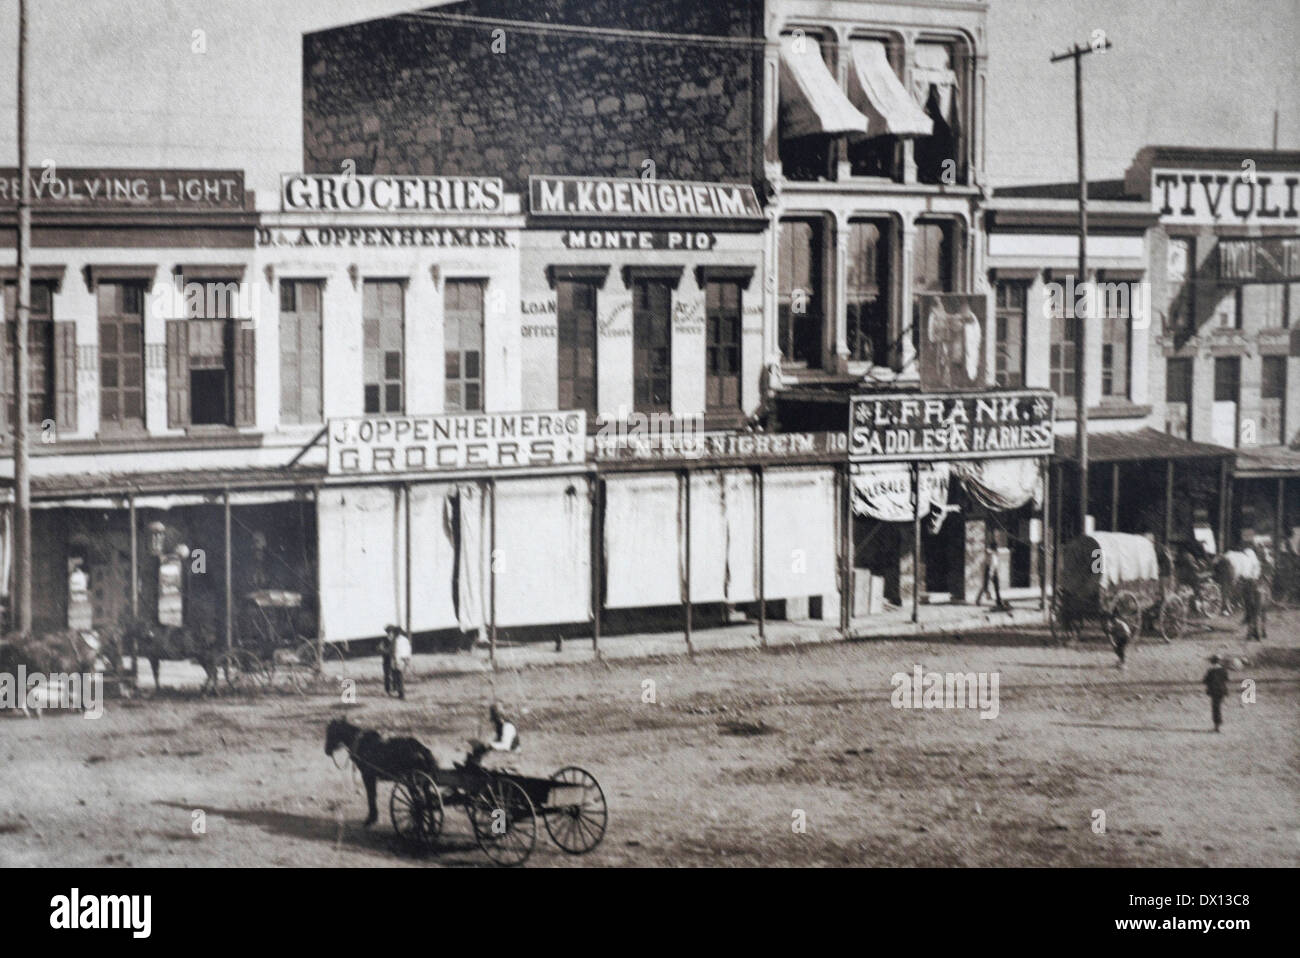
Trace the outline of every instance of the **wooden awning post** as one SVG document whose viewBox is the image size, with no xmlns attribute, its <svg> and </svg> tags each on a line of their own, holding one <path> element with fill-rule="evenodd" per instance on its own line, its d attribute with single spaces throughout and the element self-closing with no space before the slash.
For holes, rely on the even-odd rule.
<svg viewBox="0 0 1300 958">
<path fill-rule="evenodd" d="M 592 647 L 596 658 L 600 657 L 599 642 L 601 629 L 603 565 L 603 526 L 602 479 L 594 472 L 589 478 L 589 487 L 591 502 L 591 539 L 590 544 L 591 566 L 591 610 Z"/>
<path fill-rule="evenodd" d="M 1120 470 L 1119 461 L 1112 462 L 1111 477 L 1111 519 L 1110 526 L 1112 532 L 1119 532 L 1118 523 L 1119 491 L 1120 481 Z"/>
<path fill-rule="evenodd" d="M 1045 458 L 1040 461 L 1040 471 L 1042 486 L 1041 526 L 1040 531 L 1039 555 L 1040 597 L 1040 611 L 1048 608 L 1048 594 L 1049 536 L 1051 504 L 1051 466 L 1050 459 Z"/>
<path fill-rule="evenodd" d="M 1171 543 L 1173 536 L 1173 503 L 1174 481 L 1174 460 L 1171 458 L 1166 460 L 1164 526 L 1164 542 L 1167 546 Z"/>
<path fill-rule="evenodd" d="M 228 650 L 233 648 L 233 590 L 232 521 L 230 495 L 230 489 L 226 488 L 223 495 L 224 515 L 225 559 L 225 618 L 226 646 Z"/>
<path fill-rule="evenodd" d="M 757 484 L 758 566 L 757 584 L 758 588 L 759 637 L 761 647 L 767 647 L 765 630 L 766 620 L 765 573 L 765 469 L 760 465 L 755 468 L 755 480 Z"/>
<path fill-rule="evenodd" d="M 487 487 L 491 499 L 490 514 L 489 571 L 489 658 L 494 670 L 496 666 L 495 657 L 497 633 L 496 614 L 496 580 L 497 558 L 496 553 L 497 511 L 496 482 L 495 478 L 488 478 Z"/>
<path fill-rule="evenodd" d="M 851 606 L 853 590 L 853 569 L 854 565 L 853 546 L 850 467 L 847 463 L 837 472 L 841 480 L 841 511 L 842 521 L 840 549 L 841 555 L 841 593 L 840 626 L 842 637 L 848 638 L 851 622 Z"/>
<path fill-rule="evenodd" d="M 684 630 L 688 653 L 694 655 L 692 639 L 691 576 L 691 476 L 689 470 L 681 470 L 680 481 L 684 487 L 684 549 L 685 555 L 682 591 L 684 598 Z"/>
<path fill-rule="evenodd" d="M 404 622 L 408 635 L 413 637 L 412 608 L 412 542 L 411 503 L 411 486 L 409 482 L 402 485 L 404 514 L 405 558 L 405 599 Z"/>
<path fill-rule="evenodd" d="M 1228 551 L 1227 540 L 1228 510 L 1228 460 L 1224 457 L 1220 462 L 1219 497 L 1218 547 L 1217 552 L 1222 553 Z"/>
<path fill-rule="evenodd" d="M 911 465 L 912 477 L 912 505 L 914 514 L 913 525 L 913 576 L 914 582 L 911 621 L 915 624 L 919 622 L 919 597 L 921 589 L 921 544 L 922 540 L 919 485 L 920 467 L 919 461 L 913 461 Z"/>
</svg>

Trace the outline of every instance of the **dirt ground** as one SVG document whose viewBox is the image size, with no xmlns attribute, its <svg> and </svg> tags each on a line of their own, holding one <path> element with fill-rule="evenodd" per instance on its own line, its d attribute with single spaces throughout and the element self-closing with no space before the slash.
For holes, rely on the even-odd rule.
<svg viewBox="0 0 1300 958">
<path fill-rule="evenodd" d="M 356 706 L 344 707 L 335 695 L 268 694 L 200 701 L 190 693 L 108 704 L 99 721 L 49 714 L 42 721 L 0 717 L 0 865 L 393 866 L 485 865 L 459 808 L 447 810 L 447 833 L 439 852 L 420 858 L 398 844 L 387 819 L 388 786 L 381 786 L 381 823 L 366 830 L 361 785 L 322 752 L 328 718 L 345 710 L 356 723 L 422 738 L 443 764 L 461 755 L 466 738 L 486 735 L 486 705 L 496 695 L 516 716 L 524 748 L 508 760 L 525 773 L 543 775 L 571 763 L 594 772 L 608 796 L 611 823 L 603 844 L 583 859 L 566 856 L 540 836 L 531 866 L 592 865 L 1108 865 L 1237 866 L 1296 865 L 1300 856 L 1300 611 L 1273 616 L 1269 643 L 1246 646 L 1237 628 L 1134 649 L 1124 672 L 1100 641 L 1063 649 L 1044 646 L 1041 631 L 938 640 L 867 641 L 771 652 L 730 652 L 643 662 L 533 669 L 449 678 L 421 677 L 405 702 L 385 699 L 378 683 L 363 681 Z M 982 720 L 977 710 L 910 710 L 891 707 L 891 675 L 924 671 L 999 673 L 999 715 Z M 1229 697 L 1224 734 L 1214 735 L 1201 679 L 1209 653 L 1224 650 L 1250 657 L 1233 681 L 1254 680 L 1256 702 Z"/>
</svg>

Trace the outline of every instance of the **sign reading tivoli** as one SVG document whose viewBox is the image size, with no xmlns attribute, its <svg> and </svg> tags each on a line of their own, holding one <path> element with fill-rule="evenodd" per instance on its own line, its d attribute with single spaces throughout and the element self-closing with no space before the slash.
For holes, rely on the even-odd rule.
<svg viewBox="0 0 1300 958">
<path fill-rule="evenodd" d="M 853 462 L 932 461 L 1043 456 L 1053 453 L 1053 395 L 1046 391 L 994 391 L 979 393 L 946 394 L 932 393 L 896 393 L 853 396 L 850 405 L 849 459 Z"/>
<path fill-rule="evenodd" d="M 586 458 L 586 416 L 584 411 L 481 413 L 331 419 L 328 430 L 328 474 L 333 475 L 359 475 L 451 472 L 482 469 L 538 468 L 583 463 Z"/>
</svg>

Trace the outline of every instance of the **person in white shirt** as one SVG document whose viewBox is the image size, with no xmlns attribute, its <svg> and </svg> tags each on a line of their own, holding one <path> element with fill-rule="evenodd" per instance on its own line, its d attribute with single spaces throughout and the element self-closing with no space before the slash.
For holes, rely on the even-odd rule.
<svg viewBox="0 0 1300 958">
<path fill-rule="evenodd" d="M 494 737 L 489 743 L 478 740 L 471 740 L 471 751 L 467 759 L 474 764 L 479 764 L 483 756 L 490 751 L 503 751 L 510 752 L 519 750 L 521 746 L 516 726 L 504 717 L 497 705 L 490 706 L 489 717 L 493 725 Z"/>
</svg>

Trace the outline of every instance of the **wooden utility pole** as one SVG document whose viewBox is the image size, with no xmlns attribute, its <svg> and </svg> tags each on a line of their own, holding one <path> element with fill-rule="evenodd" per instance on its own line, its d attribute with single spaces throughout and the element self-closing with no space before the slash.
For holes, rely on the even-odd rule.
<svg viewBox="0 0 1300 958">
<path fill-rule="evenodd" d="M 1077 283 L 1088 283 L 1087 252 L 1087 217 L 1088 191 L 1086 175 L 1082 59 L 1085 55 L 1110 49 L 1112 45 L 1108 37 L 1100 34 L 1092 44 L 1074 45 L 1070 51 L 1052 56 L 1051 63 L 1073 58 L 1075 71 L 1076 128 L 1079 202 L 1079 239 Z M 1085 301 L 1088 305 L 1085 316 L 1077 317 L 1076 368 L 1076 439 L 1079 481 L 1079 531 L 1082 535 L 1087 530 L 1088 500 L 1088 459 L 1086 367 L 1087 359 L 1087 323 L 1096 308 L 1097 298 L 1095 288 L 1090 296 L 1086 296 Z M 1073 304 L 1066 305 L 1062 296 L 1062 308 L 1071 309 Z"/>
<path fill-rule="evenodd" d="M 18 267 L 14 348 L 14 394 L 13 429 L 15 510 L 14 515 L 14 575 L 12 628 L 20 635 L 30 635 L 32 628 L 32 580 L 30 478 L 28 458 L 28 413 L 29 359 L 27 349 L 30 312 L 31 275 L 31 188 L 27 157 L 28 86 L 26 82 L 27 28 L 26 0 L 18 0 L 17 107 L 17 156 L 20 187 L 17 211 L 18 225 L 17 263 Z"/>
</svg>

